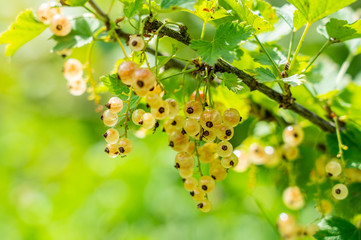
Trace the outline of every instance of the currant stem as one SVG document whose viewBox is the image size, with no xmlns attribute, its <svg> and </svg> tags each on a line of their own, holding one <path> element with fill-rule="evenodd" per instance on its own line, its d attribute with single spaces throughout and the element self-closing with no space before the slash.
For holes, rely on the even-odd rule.
<svg viewBox="0 0 361 240">
<path fill-rule="evenodd" d="M 287 62 L 288 64 L 290 61 L 291 55 L 294 43 L 294 37 L 295 33 L 296 32 L 292 31 L 290 41 L 288 53 Z"/>
<path fill-rule="evenodd" d="M 197 158 L 197 165 L 199 170 L 200 176 L 204 176 L 203 175 L 201 167 L 201 164 L 199 158 L 198 148 L 198 144 L 196 140 L 194 141 L 195 145 L 195 149 Z"/>
<path fill-rule="evenodd" d="M 299 42 L 296 49 L 294 54 L 292 58 L 292 60 L 290 64 L 288 72 L 289 71 L 293 68 L 293 67 L 296 61 L 297 56 L 300 50 L 305 39 L 306 35 L 309 30 L 311 25 L 312 25 L 311 23 L 307 22 L 306 26 Z"/>
<path fill-rule="evenodd" d="M 338 142 L 339 152 L 337 156 L 337 157 L 341 159 L 342 168 L 343 176 L 344 180 L 343 178 L 344 183 L 346 180 L 346 175 L 344 169 L 346 165 L 343 154 L 343 148 L 344 146 L 342 142 L 341 133 L 340 135 L 339 121 L 337 116 L 334 116 L 333 119 L 335 123 L 336 130 L 336 134 Z"/>
<path fill-rule="evenodd" d="M 207 22 L 203 22 L 202 30 L 200 39 L 203 40 L 205 33 Z"/>
<path fill-rule="evenodd" d="M 278 67 L 277 65 L 266 49 L 260 41 L 257 36 L 257 35 L 254 34 L 254 36 L 257 42 L 264 52 L 268 58 L 271 62 L 274 68 L 278 73 L 281 77 L 281 72 Z"/>
<path fill-rule="evenodd" d="M 180 75 L 193 72 L 198 70 L 198 68 L 194 68 L 180 72 L 177 73 L 166 77 L 161 79 L 160 81 L 163 81 L 170 78 Z"/>
<path fill-rule="evenodd" d="M 343 63 L 336 78 L 335 84 L 336 89 L 338 88 L 340 83 L 342 79 L 346 73 L 352 61 L 355 56 L 355 54 L 354 53 L 350 53 L 347 58 Z"/>
<path fill-rule="evenodd" d="M 321 48 L 316 55 L 310 62 L 302 72 L 306 72 L 308 69 L 316 60 L 326 48 L 332 44 L 332 42 L 328 40 Z"/>
</svg>

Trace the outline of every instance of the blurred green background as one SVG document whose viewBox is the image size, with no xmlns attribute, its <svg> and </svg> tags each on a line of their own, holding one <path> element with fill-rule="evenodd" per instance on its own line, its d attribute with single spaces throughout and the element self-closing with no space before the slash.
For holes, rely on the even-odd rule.
<svg viewBox="0 0 361 240">
<path fill-rule="evenodd" d="M 158 133 L 141 140 L 131 136 L 136 150 L 127 158 L 109 159 L 104 152 L 105 142 L 101 136 L 106 129 L 101 122 L 92 102 L 88 101 L 86 96 L 74 97 L 69 94 L 61 70 L 64 61 L 58 55 L 48 53 L 54 43 L 46 40 L 52 35 L 47 30 L 39 37 L 19 50 L 12 59 L 4 58 L 4 45 L 0 47 L 0 239 L 8 240 L 29 239 L 53 239 L 57 240 L 88 239 L 196 239 L 241 239 L 264 240 L 278 239 L 277 231 L 268 222 L 256 203 L 255 198 L 262 206 L 273 224 L 280 213 L 287 210 L 281 202 L 280 196 L 283 189 L 276 186 L 266 177 L 259 177 L 257 185 L 250 195 L 248 188 L 248 174 L 231 172 L 225 181 L 217 184 L 215 193 L 211 196 L 214 208 L 210 213 L 204 214 L 197 210 L 196 204 L 183 188 L 183 183 L 173 167 L 174 153 L 167 146 L 167 138 L 165 134 Z M 37 9 L 42 1 L 36 0 L 31 1 L 25 0 L 10 1 L 0 0 L 0 31 L 5 30 L 14 20 L 18 13 L 27 8 Z M 108 73 L 113 67 L 115 61 L 122 56 L 120 50 L 108 44 L 100 44 L 96 49 L 94 60 L 96 67 L 96 76 Z M 339 65 L 347 56 L 347 47 L 340 45 L 325 52 Z M 324 41 L 321 36 L 307 39 L 303 52 L 310 54 L 315 53 L 322 45 Z M 306 224 L 318 217 L 312 202 L 300 212 L 300 222 Z M 354 76 L 359 72 L 360 56 L 352 62 L 349 72 Z M 202 23 L 193 21 L 194 26 L 189 26 L 193 34 L 198 34 Z M 73 53 L 74 57 L 84 60 L 84 50 L 78 50 Z M 108 1 L 104 0 L 99 2 L 106 7 Z M 279 7 L 285 1 L 275 1 Z M 187 24 L 192 24 L 189 18 Z"/>
</svg>

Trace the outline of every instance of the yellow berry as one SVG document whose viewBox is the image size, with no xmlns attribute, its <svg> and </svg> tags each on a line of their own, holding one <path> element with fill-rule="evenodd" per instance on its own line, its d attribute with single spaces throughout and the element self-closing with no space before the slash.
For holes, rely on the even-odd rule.
<svg viewBox="0 0 361 240">
<path fill-rule="evenodd" d="M 169 116 L 169 108 L 168 104 L 164 101 L 162 101 L 159 107 L 155 108 L 151 108 L 151 112 L 155 119 L 160 120 L 162 120 Z"/>
<path fill-rule="evenodd" d="M 200 123 L 202 127 L 206 130 L 210 130 L 215 131 L 219 128 L 222 122 L 222 117 L 220 113 L 216 110 L 212 109 L 207 109 L 201 114 L 200 119 Z"/>
<path fill-rule="evenodd" d="M 201 139 L 205 141 L 206 142 L 213 142 L 216 138 L 216 131 L 202 129 L 201 133 L 202 131 Z"/>
<path fill-rule="evenodd" d="M 132 120 L 134 124 L 139 125 L 143 125 L 143 121 L 142 118 L 145 113 L 146 112 L 142 109 L 138 109 L 134 111 L 132 115 Z"/>
<path fill-rule="evenodd" d="M 227 141 L 223 141 L 219 143 L 218 142 L 217 148 L 217 152 L 219 156 L 223 157 L 227 157 L 231 155 L 233 151 L 233 146 Z"/>
<path fill-rule="evenodd" d="M 260 144 L 256 142 L 254 143 L 252 143 L 249 148 L 249 159 L 253 164 L 257 165 L 261 165 L 265 163 L 266 161 L 266 157 L 267 157 L 263 146 Z"/>
<path fill-rule="evenodd" d="M 199 156 L 199 160 L 203 163 L 210 163 L 214 161 L 217 157 L 216 151 L 217 145 L 216 143 L 212 142 L 207 142 L 209 143 L 205 143 L 201 148 L 199 148 L 198 152 Z"/>
<path fill-rule="evenodd" d="M 342 171 L 342 167 L 340 163 L 339 162 L 335 160 L 331 160 L 331 161 L 327 163 L 325 167 L 326 173 L 327 173 L 329 177 L 336 177 L 340 175 Z"/>
<path fill-rule="evenodd" d="M 59 14 L 55 14 L 57 15 L 54 15 L 50 23 L 50 25 L 49 27 L 53 34 L 57 36 L 63 37 L 67 35 L 71 32 L 72 28 L 71 24 L 68 18 L 63 15 Z"/>
<path fill-rule="evenodd" d="M 348 195 L 348 189 L 346 185 L 342 184 L 337 184 L 333 186 L 332 191 L 332 195 L 335 199 L 340 200 L 341 200 L 345 199 Z"/>
<path fill-rule="evenodd" d="M 217 161 L 213 161 L 209 171 L 210 175 L 213 179 L 217 181 L 221 181 L 225 179 L 227 175 L 227 172 L 225 168 Z"/>
<path fill-rule="evenodd" d="M 151 113 L 145 113 L 142 117 L 141 119 L 142 123 L 142 127 L 146 129 L 152 129 L 155 125 L 156 121 L 154 117 Z"/>
<path fill-rule="evenodd" d="M 225 140 L 229 140 L 233 137 L 234 133 L 234 131 L 232 127 L 229 127 L 224 124 L 221 124 L 217 130 L 216 131 L 217 136 L 219 139 L 224 141 Z"/>
<path fill-rule="evenodd" d="M 37 14 L 38 17 L 40 21 L 47 25 L 50 24 L 51 21 L 54 15 L 58 14 L 62 14 L 62 8 L 58 7 L 57 8 L 57 3 L 54 1 L 53 1 L 49 3 L 42 3 L 38 9 Z"/>
<path fill-rule="evenodd" d="M 200 189 L 206 193 L 209 193 L 213 191 L 215 187 L 215 182 L 213 178 L 209 176 L 205 176 L 207 175 L 203 176 L 199 179 L 199 185 Z"/>
<path fill-rule="evenodd" d="M 72 81 L 68 81 L 68 87 L 70 94 L 72 94 L 74 96 L 79 96 L 85 93 L 87 87 L 86 82 L 82 79 L 77 79 L 79 80 Z"/>
<path fill-rule="evenodd" d="M 197 179 L 193 177 L 189 177 L 185 179 L 184 180 L 184 187 L 187 191 L 191 191 L 195 189 L 196 187 L 197 189 Z"/>
<path fill-rule="evenodd" d="M 146 96 L 145 97 L 146 103 L 152 108 L 157 108 L 161 106 L 159 105 L 161 105 L 163 101 L 161 97 L 157 94 L 154 92 L 148 92 Z"/>
<path fill-rule="evenodd" d="M 116 113 L 109 111 L 111 110 L 106 110 L 101 117 L 101 120 L 102 118 L 104 124 L 109 127 L 112 127 L 116 125 L 118 121 L 118 115 Z"/>
<path fill-rule="evenodd" d="M 169 111 L 169 117 L 172 118 L 173 118 L 178 115 L 179 111 L 179 105 L 177 101 L 173 99 L 167 99 L 165 100 L 168 105 Z"/>
<path fill-rule="evenodd" d="M 199 102 L 194 100 L 187 102 L 185 106 L 184 107 L 184 112 L 186 116 L 186 117 L 195 119 L 200 117 L 201 114 L 203 109 L 202 106 L 203 105 Z"/>
<path fill-rule="evenodd" d="M 239 113 L 236 109 L 232 108 L 228 108 L 223 114 L 223 121 L 226 126 L 233 127 L 237 126 L 241 120 L 240 114 Z"/>
<path fill-rule="evenodd" d="M 303 131 L 301 127 L 295 125 L 291 125 L 291 126 L 286 127 L 284 131 L 283 132 L 283 139 L 284 143 L 285 143 L 292 146 L 297 146 L 303 141 L 304 135 Z"/>
<path fill-rule="evenodd" d="M 300 187 L 295 186 L 293 187 L 289 187 L 284 190 L 283 195 L 283 201 L 287 208 L 294 210 L 298 210 L 301 209 L 304 205 L 305 204 L 303 196 L 299 188 Z"/>
<path fill-rule="evenodd" d="M 192 136 L 198 135 L 201 129 L 199 122 L 195 119 L 189 118 L 187 118 L 184 123 L 184 129 L 188 135 L 194 137 Z"/>
<path fill-rule="evenodd" d="M 189 142 L 189 137 L 186 135 L 181 132 L 183 131 L 178 130 L 173 132 L 169 135 L 169 146 L 174 150 L 178 152 L 181 152 L 186 150 L 188 146 Z"/>
<path fill-rule="evenodd" d="M 135 35 L 131 35 L 130 37 L 129 44 L 130 49 L 135 52 L 138 52 L 144 49 L 145 45 L 144 40 L 140 37 Z"/>
<path fill-rule="evenodd" d="M 191 191 L 190 192 L 191 197 L 192 195 L 193 200 L 197 201 L 201 201 L 204 197 L 204 192 L 198 187 L 196 188 Z"/>
<path fill-rule="evenodd" d="M 203 199 L 197 206 L 202 212 L 206 212 L 205 213 L 210 211 L 212 207 L 212 206 L 211 202 L 207 199 Z"/>
<path fill-rule="evenodd" d="M 188 178 L 192 176 L 193 174 L 194 169 L 192 168 L 181 168 L 180 170 L 179 168 L 179 173 L 182 178 Z"/>
<path fill-rule="evenodd" d="M 298 147 L 292 145 L 284 144 L 282 147 L 282 155 L 283 159 L 290 161 L 294 161 L 299 156 L 299 152 Z"/>
<path fill-rule="evenodd" d="M 177 169 L 181 168 L 179 169 L 193 168 L 194 166 L 194 158 L 190 153 L 184 152 L 180 152 L 176 155 L 175 160 L 175 166 Z"/>
<path fill-rule="evenodd" d="M 79 60 L 71 58 L 66 61 L 63 68 L 63 73 L 65 78 L 69 81 L 75 81 L 81 79 L 83 74 L 83 66 L 81 62 Z"/>
<path fill-rule="evenodd" d="M 238 158 L 233 152 L 230 156 L 226 157 L 224 157 L 221 159 L 221 163 L 224 168 L 231 168 L 235 167 L 238 163 Z"/>
<path fill-rule="evenodd" d="M 106 149 L 105 147 L 105 152 L 107 153 L 109 157 L 114 158 L 118 156 L 119 155 L 118 144 L 107 144 Z"/>
<path fill-rule="evenodd" d="M 118 143 L 119 151 L 121 155 L 128 155 L 133 149 L 133 144 L 130 139 L 125 138 L 121 138 L 123 139 L 120 139 Z"/>
<path fill-rule="evenodd" d="M 150 70 L 146 68 L 140 68 L 134 72 L 134 78 L 135 80 L 133 84 L 134 90 L 139 96 L 145 96 L 148 92 L 150 89 L 154 87 L 156 82 L 154 73 Z"/>
<path fill-rule="evenodd" d="M 135 81 L 134 74 L 139 68 L 137 64 L 132 61 L 124 61 L 119 65 L 118 72 L 118 76 L 121 81 L 125 84 L 128 85 L 132 85 L 134 82 Z"/>
<path fill-rule="evenodd" d="M 120 98 L 116 97 L 114 97 L 110 98 L 110 99 L 106 105 L 107 109 L 108 107 L 110 111 L 115 113 L 119 113 L 123 108 L 123 102 Z"/>
<path fill-rule="evenodd" d="M 107 143 L 112 144 L 116 144 L 118 142 L 119 138 L 119 133 L 116 129 L 110 128 L 112 129 L 108 129 L 104 134 L 105 135 L 103 135 Z"/>
</svg>

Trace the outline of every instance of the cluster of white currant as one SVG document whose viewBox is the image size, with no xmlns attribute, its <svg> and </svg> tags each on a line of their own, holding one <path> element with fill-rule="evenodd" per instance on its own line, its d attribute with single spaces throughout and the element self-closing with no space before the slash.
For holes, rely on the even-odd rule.
<svg viewBox="0 0 361 240">
<path fill-rule="evenodd" d="M 64 16 L 62 7 L 57 2 L 53 1 L 50 2 L 41 4 L 39 8 L 38 7 L 37 15 L 40 21 L 47 25 L 49 25 L 49 27 L 52 33 L 57 36 L 63 37 L 67 35 L 71 32 L 72 28 L 70 20 L 65 16 Z"/>
<path fill-rule="evenodd" d="M 281 213 L 279 217 L 277 222 L 277 226 L 282 237 L 282 239 L 286 240 L 290 240 L 303 239 L 304 237 L 308 237 L 312 238 L 312 237 L 319 229 L 317 225 L 315 224 L 310 224 L 306 226 L 302 226 L 298 224 L 297 223 L 295 219 L 292 215 L 284 213 Z"/>
<path fill-rule="evenodd" d="M 81 62 L 79 60 L 71 58 L 66 61 L 63 67 L 63 74 L 67 81 L 68 88 L 70 93 L 75 96 L 79 96 L 85 93 L 87 86 L 85 79 L 83 77 L 83 66 Z"/>
</svg>

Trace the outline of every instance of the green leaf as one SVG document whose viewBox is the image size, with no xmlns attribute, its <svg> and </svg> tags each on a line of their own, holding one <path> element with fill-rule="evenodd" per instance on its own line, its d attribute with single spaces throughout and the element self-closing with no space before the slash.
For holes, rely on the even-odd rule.
<svg viewBox="0 0 361 240">
<path fill-rule="evenodd" d="M 228 16 L 228 14 L 225 9 L 218 7 L 217 6 L 217 0 L 209 0 L 211 1 L 205 0 L 198 0 L 198 1 L 194 6 L 195 11 L 193 12 L 192 13 L 199 17 L 204 22 L 210 22 L 208 21 L 219 19 Z"/>
<path fill-rule="evenodd" d="M 192 41 L 190 47 L 196 50 L 205 62 L 211 65 L 214 65 L 219 57 L 221 57 L 229 61 L 233 60 L 232 52 L 236 51 L 238 45 L 242 40 L 246 40 L 250 37 L 252 33 L 252 29 L 248 26 L 243 23 L 239 24 L 235 22 L 236 23 L 226 23 L 221 25 L 216 31 L 214 38 L 212 42 L 201 40 L 196 40 Z"/>
<path fill-rule="evenodd" d="M 334 41 L 341 42 L 352 39 L 357 38 L 361 38 L 361 20 L 356 21 L 352 24 L 347 24 L 349 23 L 345 20 L 341 20 L 332 18 L 326 25 L 326 28 L 328 36 Z"/>
<path fill-rule="evenodd" d="M 319 223 L 320 231 L 317 232 L 314 236 L 316 239 L 321 240 L 360 240 L 361 238 L 361 230 L 356 228 L 355 226 L 346 220 L 336 217 L 331 217 L 333 218 L 324 219 Z"/>
<path fill-rule="evenodd" d="M 54 36 L 51 38 L 57 42 L 56 46 L 52 49 L 55 51 L 66 49 L 78 48 L 90 43 L 93 41 L 93 35 L 100 27 L 100 23 L 98 19 L 91 17 L 79 17 L 81 18 L 76 18 L 72 20 L 72 29 L 71 33 L 64 37 Z"/>
<path fill-rule="evenodd" d="M 30 41 L 42 33 L 47 27 L 46 25 L 36 20 L 32 11 L 30 10 L 26 10 L 19 14 L 16 20 L 16 22 L 11 25 L 7 31 L 3 32 L 0 36 L 0 44 L 8 44 L 5 54 L 7 56 L 13 56 L 18 49 L 26 43 Z"/>
<path fill-rule="evenodd" d="M 299 13 L 298 12 L 293 16 L 297 16 L 298 20 L 298 22 L 302 22 L 300 17 L 298 14 L 302 14 L 305 20 L 311 24 L 323 18 L 328 16 L 337 11 L 347 6 L 356 1 L 357 0 L 300 0 L 288 0 L 288 2 L 289 2 L 295 6 L 299 11 Z M 295 19 L 294 22 L 295 28 L 297 28 L 295 23 Z M 299 24 L 296 25 L 299 26 Z"/>
<path fill-rule="evenodd" d="M 294 11 L 293 19 L 294 31 L 296 31 L 306 24 L 307 22 L 306 18 L 303 16 L 299 10 L 295 10 L 297 11 Z"/>
<path fill-rule="evenodd" d="M 284 82 L 290 84 L 290 85 L 296 87 L 294 86 L 298 86 L 302 84 L 305 80 L 305 75 L 303 74 L 296 74 L 289 77 L 280 79 Z"/>
<path fill-rule="evenodd" d="M 193 0 L 162 0 L 161 4 L 161 8 L 166 9 L 167 9 L 174 6 L 183 7 L 181 6 L 188 4 L 196 2 Z"/>
<path fill-rule="evenodd" d="M 144 0 L 130 0 L 125 1 L 121 1 L 124 3 L 124 7 L 123 11 L 125 16 L 129 18 L 131 18 L 141 11 L 143 6 L 143 2 Z"/>
<path fill-rule="evenodd" d="M 277 78 L 277 76 L 268 68 L 260 67 L 253 70 L 250 72 L 254 73 L 257 80 L 262 83 L 267 82 L 272 82 L 276 80 Z"/>
<path fill-rule="evenodd" d="M 286 22 L 286 23 L 291 29 L 292 31 L 294 28 L 293 22 L 293 18 L 292 14 L 293 14 L 295 9 L 292 5 L 288 4 L 286 4 L 281 7 L 282 8 L 276 8 L 276 12 L 278 16 Z"/>
<path fill-rule="evenodd" d="M 82 6 L 87 2 L 89 1 L 87 0 L 66 0 L 65 3 L 71 6 Z"/>
<path fill-rule="evenodd" d="M 123 100 L 123 101 L 127 99 L 128 97 L 129 91 L 130 91 L 128 86 L 121 82 L 116 73 L 111 75 L 106 75 L 101 77 L 100 79 L 103 83 L 109 90 L 109 92 L 117 96 Z"/>
<path fill-rule="evenodd" d="M 230 73 L 224 73 L 223 75 L 223 79 L 222 79 L 225 86 L 230 90 L 235 93 L 239 93 L 244 88 L 241 85 L 242 81 L 235 75 Z"/>
<path fill-rule="evenodd" d="M 241 22 L 245 22 L 249 25 L 253 27 L 256 33 L 257 34 L 261 32 L 272 30 L 273 28 L 272 24 L 271 24 L 264 18 L 256 14 L 249 9 L 242 1 L 238 2 L 234 0 L 224 0 L 236 13 L 238 16 Z"/>
</svg>

